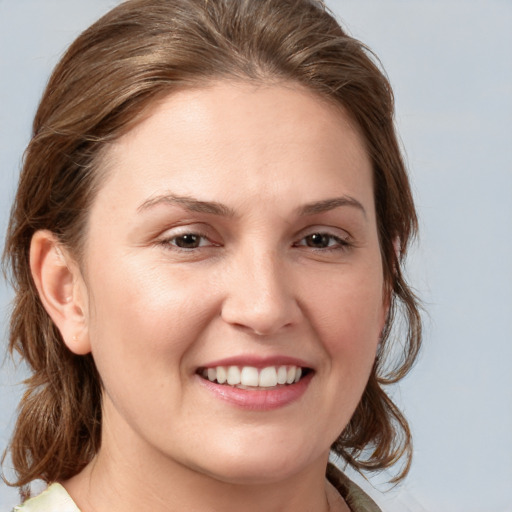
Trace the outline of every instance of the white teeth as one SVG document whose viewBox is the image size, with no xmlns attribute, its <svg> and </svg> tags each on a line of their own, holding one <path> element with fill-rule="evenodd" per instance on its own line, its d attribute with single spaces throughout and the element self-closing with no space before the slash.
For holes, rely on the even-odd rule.
<svg viewBox="0 0 512 512">
<path fill-rule="evenodd" d="M 273 387 L 277 385 L 277 373 L 275 367 L 267 367 L 260 370 L 259 381 L 259 387 Z"/>
<path fill-rule="evenodd" d="M 258 372 L 257 368 L 251 367 L 243 367 L 241 374 L 241 384 L 245 386 L 250 386 L 257 387 L 259 382 L 258 376 Z"/>
<path fill-rule="evenodd" d="M 212 382 L 216 382 L 220 384 L 227 384 L 233 386 L 241 386 L 251 388 L 259 387 L 262 388 L 271 388 L 277 385 L 292 384 L 298 382 L 302 375 L 302 368 L 295 366 L 271 366 L 259 369 L 249 366 L 240 367 L 236 366 L 223 367 L 222 366 L 204 369 L 200 372 L 202 376 Z"/>
<path fill-rule="evenodd" d="M 227 380 L 227 373 L 225 367 L 224 367 L 221 366 L 216 368 L 217 374 L 217 382 L 220 384 L 224 384 Z"/>
<path fill-rule="evenodd" d="M 237 385 L 241 383 L 240 376 L 241 374 L 239 368 L 235 366 L 230 366 L 227 371 L 227 383 L 230 385 Z"/>
<path fill-rule="evenodd" d="M 281 366 L 278 368 L 277 375 L 277 383 L 283 385 L 281 384 L 285 384 L 287 379 L 287 370 L 286 366 Z"/>
</svg>

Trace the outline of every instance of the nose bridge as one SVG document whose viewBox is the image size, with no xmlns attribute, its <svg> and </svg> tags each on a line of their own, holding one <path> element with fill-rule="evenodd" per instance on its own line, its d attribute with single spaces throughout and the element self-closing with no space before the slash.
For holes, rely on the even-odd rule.
<svg viewBox="0 0 512 512">
<path fill-rule="evenodd" d="M 232 262 L 230 269 L 229 283 L 223 307 L 222 315 L 225 321 L 259 335 L 273 334 L 283 328 L 294 323 L 298 317 L 299 310 L 293 290 L 293 283 L 287 280 L 287 263 L 284 257 L 276 250 L 265 245 L 258 247 L 247 247 L 239 252 Z"/>
</svg>

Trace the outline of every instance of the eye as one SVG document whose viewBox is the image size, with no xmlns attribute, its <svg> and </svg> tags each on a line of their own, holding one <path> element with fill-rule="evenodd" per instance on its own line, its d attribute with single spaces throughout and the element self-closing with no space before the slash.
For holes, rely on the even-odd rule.
<svg viewBox="0 0 512 512">
<path fill-rule="evenodd" d="M 341 237 L 334 235 L 330 233 L 320 232 L 316 232 L 308 235 L 304 237 L 295 244 L 295 246 L 303 247 L 307 247 L 320 250 L 328 249 L 329 250 L 342 249 L 349 246 L 349 242 Z"/>
<path fill-rule="evenodd" d="M 160 241 L 159 244 L 165 246 L 166 248 L 180 250 L 190 250 L 199 249 L 199 248 L 216 246 L 217 244 L 212 241 L 205 235 L 198 232 L 183 232 L 165 238 Z"/>
<path fill-rule="evenodd" d="M 192 249 L 197 248 L 203 245 L 206 240 L 202 235 L 191 233 L 187 233 L 175 237 L 169 240 L 169 243 L 173 244 L 180 248 L 187 249 Z"/>
</svg>

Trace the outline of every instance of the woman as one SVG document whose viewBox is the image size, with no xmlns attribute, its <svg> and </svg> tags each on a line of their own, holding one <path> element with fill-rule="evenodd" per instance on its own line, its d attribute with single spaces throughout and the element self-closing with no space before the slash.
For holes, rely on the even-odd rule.
<svg viewBox="0 0 512 512">
<path fill-rule="evenodd" d="M 410 464 L 411 440 L 407 423 L 382 387 L 403 377 L 412 365 L 420 345 L 420 324 L 416 301 L 402 276 L 403 261 L 417 222 L 408 181 L 393 126 L 393 101 L 388 82 L 360 43 L 346 35 L 320 2 L 306 0 L 130 0 L 111 11 L 78 38 L 55 69 L 37 112 L 8 232 L 5 255 L 17 294 L 11 322 L 10 347 L 19 351 L 33 369 L 10 448 L 19 487 L 39 478 L 51 484 L 48 490 L 16 510 L 172 510 L 378 511 L 376 505 L 328 461 L 330 451 L 358 470 L 379 470 L 404 460 L 395 479 L 404 478 Z M 402 353 L 391 352 L 391 328 L 396 313 L 403 311 L 408 327 Z"/>
</svg>

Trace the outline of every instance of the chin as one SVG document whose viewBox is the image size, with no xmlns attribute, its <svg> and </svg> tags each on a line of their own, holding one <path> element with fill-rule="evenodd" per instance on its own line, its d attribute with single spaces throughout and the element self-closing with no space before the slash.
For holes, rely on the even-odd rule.
<svg viewBox="0 0 512 512">
<path fill-rule="evenodd" d="M 251 445 L 251 450 L 234 450 L 230 453 L 216 456 L 208 455 L 205 459 L 209 461 L 196 469 L 214 479 L 230 484 L 245 485 L 270 484 L 287 480 L 312 465 L 323 463 L 327 464 L 329 451 L 316 456 L 306 453 L 303 447 L 291 447 L 286 450 L 274 445 L 263 447 L 256 442 Z"/>
</svg>

